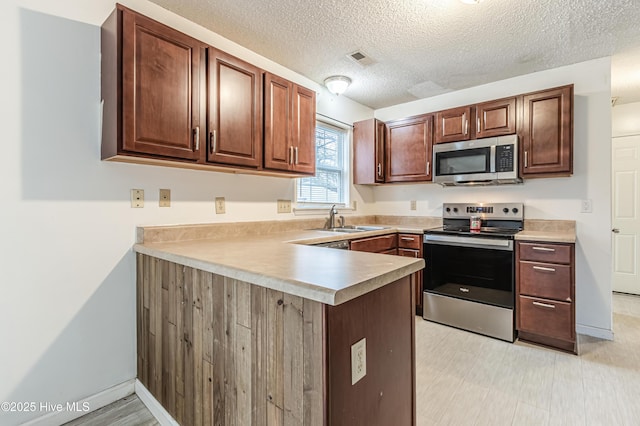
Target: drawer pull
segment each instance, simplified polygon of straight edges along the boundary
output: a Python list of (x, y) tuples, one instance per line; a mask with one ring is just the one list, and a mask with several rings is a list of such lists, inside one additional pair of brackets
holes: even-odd
[(402, 237), (401, 240), (406, 241), (414, 241), (415, 239), (416, 238), (406, 237)]
[(555, 305), (543, 303), (541, 302), (532, 302), (533, 305), (541, 307), (555, 309), (556, 307)]
[(463, 287), (459, 288), (460, 291), (464, 293), (469, 293), (470, 290), (468, 288), (464, 288)]
[(541, 271), (550, 272), (556, 272), (556, 270), (555, 268), (551, 268), (538, 266), (533, 266), (533, 269)]
[(533, 250), (549, 252), (555, 252), (555, 249), (553, 248), (541, 247), (536, 246), (532, 247)]

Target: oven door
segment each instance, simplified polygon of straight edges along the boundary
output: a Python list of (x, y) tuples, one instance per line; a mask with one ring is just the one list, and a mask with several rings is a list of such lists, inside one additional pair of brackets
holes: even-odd
[(504, 308), (513, 309), (514, 303), (514, 261), (513, 240), (476, 237), (462, 237), (435, 235), (425, 235), (424, 256), (427, 266), (424, 271), (423, 277), (424, 283), (424, 291), (427, 292)]

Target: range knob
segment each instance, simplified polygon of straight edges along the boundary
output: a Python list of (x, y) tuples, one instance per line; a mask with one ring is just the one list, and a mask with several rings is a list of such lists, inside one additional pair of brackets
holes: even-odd
[(509, 212), (509, 209), (505, 207), (504, 209), (503, 207), (503, 211), (505, 214)]
[(453, 208), (454, 213), (457, 213), (458, 212), (458, 208), (456, 207)]
[(447, 211), (449, 213), (451, 210), (450, 206), (449, 208), (448, 206), (446, 209), (446, 213)]
[(514, 207), (512, 210), (512, 211), (514, 214), (518, 213), (519, 210), (517, 210), (519, 209)]

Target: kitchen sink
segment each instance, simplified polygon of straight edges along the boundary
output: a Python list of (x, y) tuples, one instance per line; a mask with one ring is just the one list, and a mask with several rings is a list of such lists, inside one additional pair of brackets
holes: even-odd
[(351, 225), (347, 225), (342, 227), (326, 228), (317, 228), (313, 230), (315, 230), (332, 232), (349, 233), (361, 232), (370, 231), (375, 231), (379, 230), (390, 229), (390, 227), (380, 226), (363, 226)]

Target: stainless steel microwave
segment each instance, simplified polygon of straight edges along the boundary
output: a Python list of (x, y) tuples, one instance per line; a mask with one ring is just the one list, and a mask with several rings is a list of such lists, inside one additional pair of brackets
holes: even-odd
[(433, 145), (433, 157), (434, 171), (433, 182), (446, 186), (463, 185), (490, 185), (522, 183), (518, 170), (518, 139), (517, 135), (504, 136), (474, 140)]

